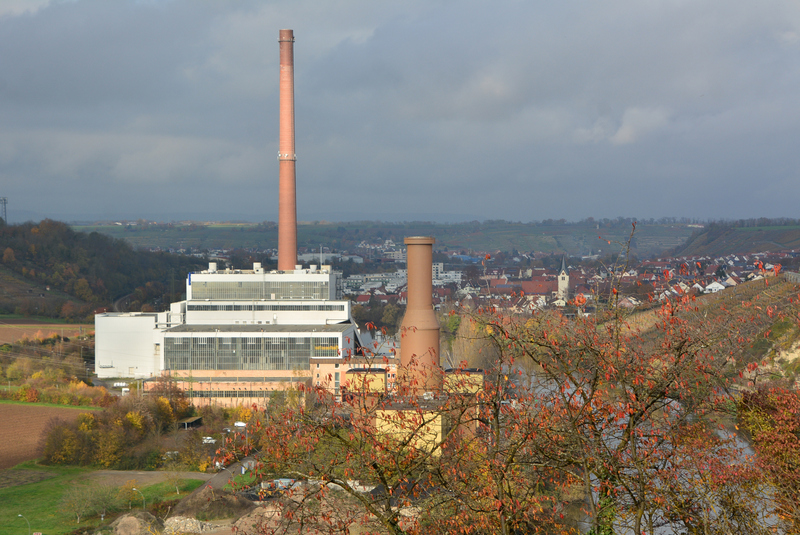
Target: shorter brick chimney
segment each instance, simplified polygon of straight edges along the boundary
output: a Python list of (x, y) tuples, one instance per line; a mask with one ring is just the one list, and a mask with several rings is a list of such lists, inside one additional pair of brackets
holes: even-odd
[(432, 305), (432, 246), (435, 242), (434, 237), (407, 237), (404, 241), (407, 247), (408, 297), (406, 312), (401, 325), (400, 365), (402, 370), (402, 376), (409, 388), (409, 392), (416, 393), (441, 390), (442, 377), (439, 365), (439, 325)]

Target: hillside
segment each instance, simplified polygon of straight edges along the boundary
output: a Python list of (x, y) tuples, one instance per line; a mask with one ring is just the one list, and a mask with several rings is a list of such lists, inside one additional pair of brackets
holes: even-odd
[(176, 300), (169, 292), (174, 288), (178, 294), (183, 290), (182, 282), (186, 273), (201, 266), (203, 262), (196, 258), (178, 255), (136, 251), (129, 243), (97, 233), (76, 232), (66, 224), (50, 220), (43, 220), (37, 224), (29, 222), (19, 225), (0, 226), (0, 313), (15, 313), (72, 319), (84, 319), (96, 308), (111, 305), (112, 300), (130, 294), (134, 311), (147, 303), (154, 304)]
[[(691, 314), (686, 316), (687, 320), (701, 324), (710, 323), (722, 316), (729, 317), (728, 327), (736, 329), (744, 338), (751, 337), (753, 341), (744, 347), (744, 363), (756, 362), (763, 363), (758, 374), (775, 379), (781, 375), (793, 381), (800, 378), (800, 326), (797, 321), (796, 297), (799, 285), (783, 276), (768, 279), (746, 282), (717, 293), (698, 296), (693, 302), (695, 308)], [(644, 341), (650, 336), (658, 336), (656, 326), (660, 321), (658, 307), (632, 314), (626, 323), (634, 329), (641, 329)], [(759, 322), (752, 320), (761, 309), (771, 309), (773, 313), (768, 320)]]
[[(563, 220), (526, 223), (495, 221), (443, 224), (424, 222), (391, 223), (367, 222), (332, 223), (324, 222), (300, 223), (298, 227), (298, 246), (315, 252), (322, 246), (338, 251), (354, 252), (361, 242), (376, 244), (388, 239), (401, 244), (404, 237), (415, 235), (429, 235), (437, 237), (437, 249), (487, 251), (563, 253), (575, 256), (597, 253), (598, 249), (617, 250), (597, 238), (601, 234), (604, 240), (625, 241), (630, 235), (632, 219), (618, 218), (613, 220), (586, 220), (572, 224)], [(76, 230), (99, 233), (125, 240), (136, 247), (168, 249), (210, 250), (224, 248), (238, 248), (264, 250), (277, 248), (277, 225), (273, 223), (249, 224), (218, 224), (214, 223), (156, 224), (140, 222), (136, 225), (119, 225), (111, 224), (73, 227)], [(659, 254), (663, 251), (680, 245), (694, 230), (685, 223), (652, 220), (647, 222), (639, 221), (632, 251), (641, 258)]]
[(34, 316), (59, 317), (62, 308), (68, 303), (78, 309), (87, 304), (83, 301), (57, 289), (48, 289), (47, 285), (28, 279), (0, 264), (0, 313)]
[(723, 223), (712, 223), (707, 227), (692, 234), (684, 244), (672, 250), (673, 256), (722, 256), (728, 254), (740, 254), (800, 249), (800, 224), (796, 221), (790, 221), (780, 225), (770, 224), (768, 220), (767, 224), (748, 225), (747, 222)]

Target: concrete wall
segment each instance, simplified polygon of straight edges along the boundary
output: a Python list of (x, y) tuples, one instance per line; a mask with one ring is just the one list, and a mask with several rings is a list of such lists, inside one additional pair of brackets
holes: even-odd
[(108, 313), (96, 315), (95, 320), (96, 335), (95, 342), (95, 372), (99, 378), (125, 377), (130, 378), (144, 378), (153, 376), (159, 373), (163, 365), (163, 332), (156, 329), (157, 321), (166, 319), (165, 314), (145, 313)]

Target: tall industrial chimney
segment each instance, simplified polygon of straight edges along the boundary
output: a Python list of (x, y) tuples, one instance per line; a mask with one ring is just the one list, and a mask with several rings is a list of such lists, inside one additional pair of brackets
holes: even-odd
[(417, 386), (411, 387), (411, 391), (433, 391), (441, 388), (441, 376), (439, 372), (439, 325), (432, 306), (432, 246), (435, 242), (434, 237), (408, 237), (403, 241), (407, 246), (408, 296), (406, 312), (401, 325), (400, 365), (406, 372), (406, 380), (416, 380)]
[(279, 116), (279, 207), (278, 270), (285, 271), (294, 270), (297, 262), (297, 228), (295, 131), (294, 112), (294, 85), (293, 30), (285, 29), (279, 31), (280, 55), (280, 76), (279, 89), (280, 93)]

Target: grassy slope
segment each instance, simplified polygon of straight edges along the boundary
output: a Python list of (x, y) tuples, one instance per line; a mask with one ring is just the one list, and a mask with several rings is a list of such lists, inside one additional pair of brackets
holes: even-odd
[[(36, 406), (71, 409), (79, 409), (83, 411), (89, 410), (91, 411), (98, 410), (96, 411), (103, 410), (103, 407), (99, 407), (84, 405), (64, 405), (49, 403), (32, 403), (9, 400), (0, 400), (0, 404), (8, 404), (30, 406)], [(0, 390), (8, 390), (9, 386), (7, 385), (0, 385)], [(20, 386), (11, 385), (11, 391), (17, 390)]]
[[(45, 285), (25, 278), (1, 265), (0, 266), (0, 301), (7, 301), (16, 303), (22, 300), (30, 299), (42, 302), (53, 303), (68, 301), (72, 302), (79, 306), (85, 303), (81, 300), (55, 289), (47, 290)], [(39, 296), (44, 294), (44, 298)]]
[(800, 227), (794, 226), (770, 226), (766, 227), (749, 227), (729, 228), (720, 233), (710, 233), (705, 230), (690, 238), (685, 245), (675, 251), (677, 256), (720, 256), (728, 254), (742, 254), (758, 252), (778, 251), (788, 249), (800, 249)]
[[(100, 525), (99, 517), (93, 517), (76, 525), (74, 513), (61, 509), (60, 502), (63, 494), (71, 486), (77, 484), (79, 479), (93, 470), (87, 468), (54, 466), (50, 467), (40, 466), (31, 461), (20, 465), (10, 470), (43, 470), (55, 476), (40, 482), (0, 489), (0, 535), (9, 535), (27, 532), (27, 523), (16, 515), (22, 514), (30, 521), (32, 530), (54, 535), (68, 533), (79, 527), (96, 527)], [(141, 488), (148, 505), (158, 501), (171, 499), (175, 496), (173, 488), (167, 482)], [(202, 484), (200, 480), (182, 480), (180, 486), (183, 497)], [(111, 523), (107, 515), (105, 525)]]
[[(767, 285), (764, 280), (747, 282), (714, 294), (698, 296), (695, 303), (697, 310), (693, 316), (689, 316), (688, 320), (714, 324), (714, 319), (724, 316), (730, 320), (726, 328), (740, 330), (746, 338), (747, 331), (753, 338), (745, 348), (742, 357), (746, 362), (775, 361), (784, 371), (795, 375), (800, 373), (800, 361), (788, 361), (781, 358), (790, 350), (794, 350), (800, 340), (800, 329), (793, 319), (797, 313), (798, 285), (788, 281), (783, 277), (770, 277)], [(659, 320), (657, 307), (649, 310), (634, 313), (626, 322), (634, 328), (640, 329), (645, 338)], [(734, 321), (737, 318), (747, 318), (749, 309), (760, 307), (765, 310), (769, 306), (775, 307), (776, 312), (781, 311), (785, 316), (779, 313), (759, 327)]]
[(16, 515), (23, 514), (31, 524), (32, 531), (38, 531), (50, 534), (64, 533), (77, 528), (74, 518), (70, 518), (71, 512), (61, 511), (59, 505), (62, 495), (78, 477), (88, 472), (88, 469), (73, 467), (40, 467), (31, 462), (26, 462), (13, 469), (43, 470), (53, 475), (50, 479), (30, 484), (0, 489), (0, 535), (23, 533), (27, 532), (27, 523)]

